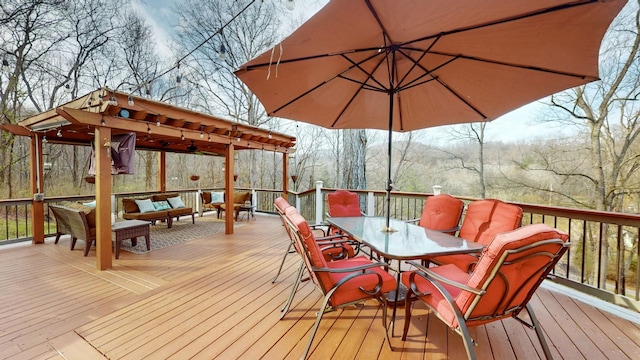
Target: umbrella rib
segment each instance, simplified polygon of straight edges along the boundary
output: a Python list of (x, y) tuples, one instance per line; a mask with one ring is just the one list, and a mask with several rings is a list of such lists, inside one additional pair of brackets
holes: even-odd
[(442, 32), (436, 35), (430, 35), (420, 38), (408, 41), (401, 45), (403, 46), (414, 43), (430, 39), (436, 37), (440, 37), (488, 27), (511, 22), (522, 20), (527, 18), (534, 17), (557, 11), (565, 10), (580, 6), (586, 5), (602, 0), (585, 0), (573, 3), (560, 5), (548, 8), (541, 9), (533, 12), (518, 15), (485, 23), (469, 26), (464, 28), (460, 28), (448, 31)]
[(591, 78), (594, 80), (598, 80), (598, 78), (583, 74), (573, 73), (557, 70), (538, 67), (527, 65), (516, 64), (487, 59), (465, 55), (459, 54), (453, 54), (438, 52), (429, 52), (432, 54), (454, 57), (457, 59), (462, 59), (488, 63), (504, 66), (523, 69), (531, 70), (535, 71), (548, 73), (565, 76), (574, 77), (582, 79), (586, 79)]
[[(355, 68), (360, 70), (369, 76), (367, 79), (371, 78), (371, 74), (368, 74), (365, 70), (360, 67), (360, 64), (370, 60), (374, 58), (377, 54), (368, 57), (356, 63), (344, 54), (339, 55), (352, 64), (352, 65), (347, 68), (340, 73), (320, 83), (287, 102), (281, 106), (273, 110), (270, 114), (275, 114), (279, 111), (300, 99), (314, 91), (333, 80), (337, 78), (340, 78), (352, 81), (358, 83), (362, 85), (360, 91), (364, 85), (370, 89), (375, 90), (382, 91), (386, 90), (383, 85), (378, 82), (374, 79), (381, 87), (381, 89), (376, 88), (363, 82), (358, 81), (347, 77), (342, 74)], [(343, 110), (340, 115), (345, 111)]]

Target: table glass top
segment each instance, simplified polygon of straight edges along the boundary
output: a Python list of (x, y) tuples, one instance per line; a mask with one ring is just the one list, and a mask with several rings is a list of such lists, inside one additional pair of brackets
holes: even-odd
[(382, 217), (337, 217), (327, 218), (327, 222), (349, 234), (357, 240), (369, 246), (376, 252), (391, 259), (422, 259), (434, 256), (461, 253), (478, 252), (482, 250), (482, 245), (453, 236), (402, 221), (390, 219), (390, 227), (397, 231), (391, 232), (383, 231), (386, 224), (386, 218)]

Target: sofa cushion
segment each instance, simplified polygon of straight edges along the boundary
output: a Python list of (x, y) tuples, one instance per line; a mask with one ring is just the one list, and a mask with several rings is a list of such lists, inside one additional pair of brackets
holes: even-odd
[(204, 204), (212, 203), (211, 202), (211, 192), (210, 192), (205, 191), (201, 193), (202, 200)]
[(156, 201), (152, 202), (153, 205), (155, 210), (167, 210), (172, 208), (168, 202), (169, 201)]
[(251, 194), (250, 192), (238, 192), (234, 193), (234, 204), (244, 204), (245, 202), (250, 200)]
[(71, 209), (78, 210), (84, 212), (86, 216), (87, 222), (90, 228), (95, 228), (96, 226), (95, 207), (90, 207), (78, 202), (64, 201), (59, 204), (63, 206)]
[(177, 193), (158, 193), (160, 194), (155, 194), (151, 197), (152, 201), (166, 201), (170, 198), (179, 197), (179, 194)]
[(135, 201), (140, 199), (127, 198), (123, 198), (122, 201), (123, 206), (125, 214), (126, 213), (139, 213), (140, 211)]
[(156, 210), (151, 200), (149, 199), (143, 199), (139, 200), (135, 200), (136, 205), (137, 204), (140, 213), (152, 212)]
[(224, 201), (224, 192), (213, 192), (211, 193), (210, 194), (210, 199), (209, 203), (223, 203)]
[(179, 196), (175, 197), (167, 198), (167, 200), (173, 209), (174, 208), (181, 208), (186, 206), (180, 197), (181, 196)]

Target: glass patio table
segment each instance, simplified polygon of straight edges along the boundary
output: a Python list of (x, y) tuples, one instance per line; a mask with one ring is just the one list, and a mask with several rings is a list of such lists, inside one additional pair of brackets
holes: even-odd
[(423, 260), (436, 256), (466, 253), (480, 252), (484, 246), (477, 243), (437, 231), (426, 229), (417, 225), (394, 219), (390, 219), (390, 227), (397, 231), (390, 232), (381, 230), (386, 226), (386, 217), (332, 217), (325, 219), (328, 223), (346, 233), (358, 241), (368, 246), (372, 250), (385, 258), (393, 260)]
[[(387, 260), (427, 260), (432, 257), (436, 256), (466, 253), (473, 253), (482, 251), (483, 245), (454, 236), (437, 231), (428, 229), (403, 221), (391, 219), (389, 225), (394, 231), (390, 232), (382, 230), (386, 227), (386, 217), (371, 217), (363, 216), (361, 217), (330, 217), (326, 219), (327, 223), (352, 237), (359, 242), (366, 245), (373, 251)], [(400, 282), (401, 264), (399, 264), (397, 271), (397, 290), (392, 294), (388, 294), (387, 298), (395, 304), (404, 299), (406, 289), (402, 290)], [(394, 305), (392, 319), (392, 337), (395, 326), (396, 307)]]

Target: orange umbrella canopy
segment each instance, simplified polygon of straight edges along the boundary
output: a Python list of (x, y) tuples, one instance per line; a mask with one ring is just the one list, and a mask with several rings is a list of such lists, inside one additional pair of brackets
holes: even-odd
[(466, 0), (431, 1), (419, 0), (333, 0), (292, 34), (272, 49), (243, 65), (235, 74), (258, 96), (270, 115), (307, 122), (330, 128), (365, 128), (407, 131), (441, 125), (492, 120), (523, 105), (554, 93), (598, 79), (598, 56), (600, 43), (610, 23), (625, 4), (627, 0), (538, 0), (534, 1)]

